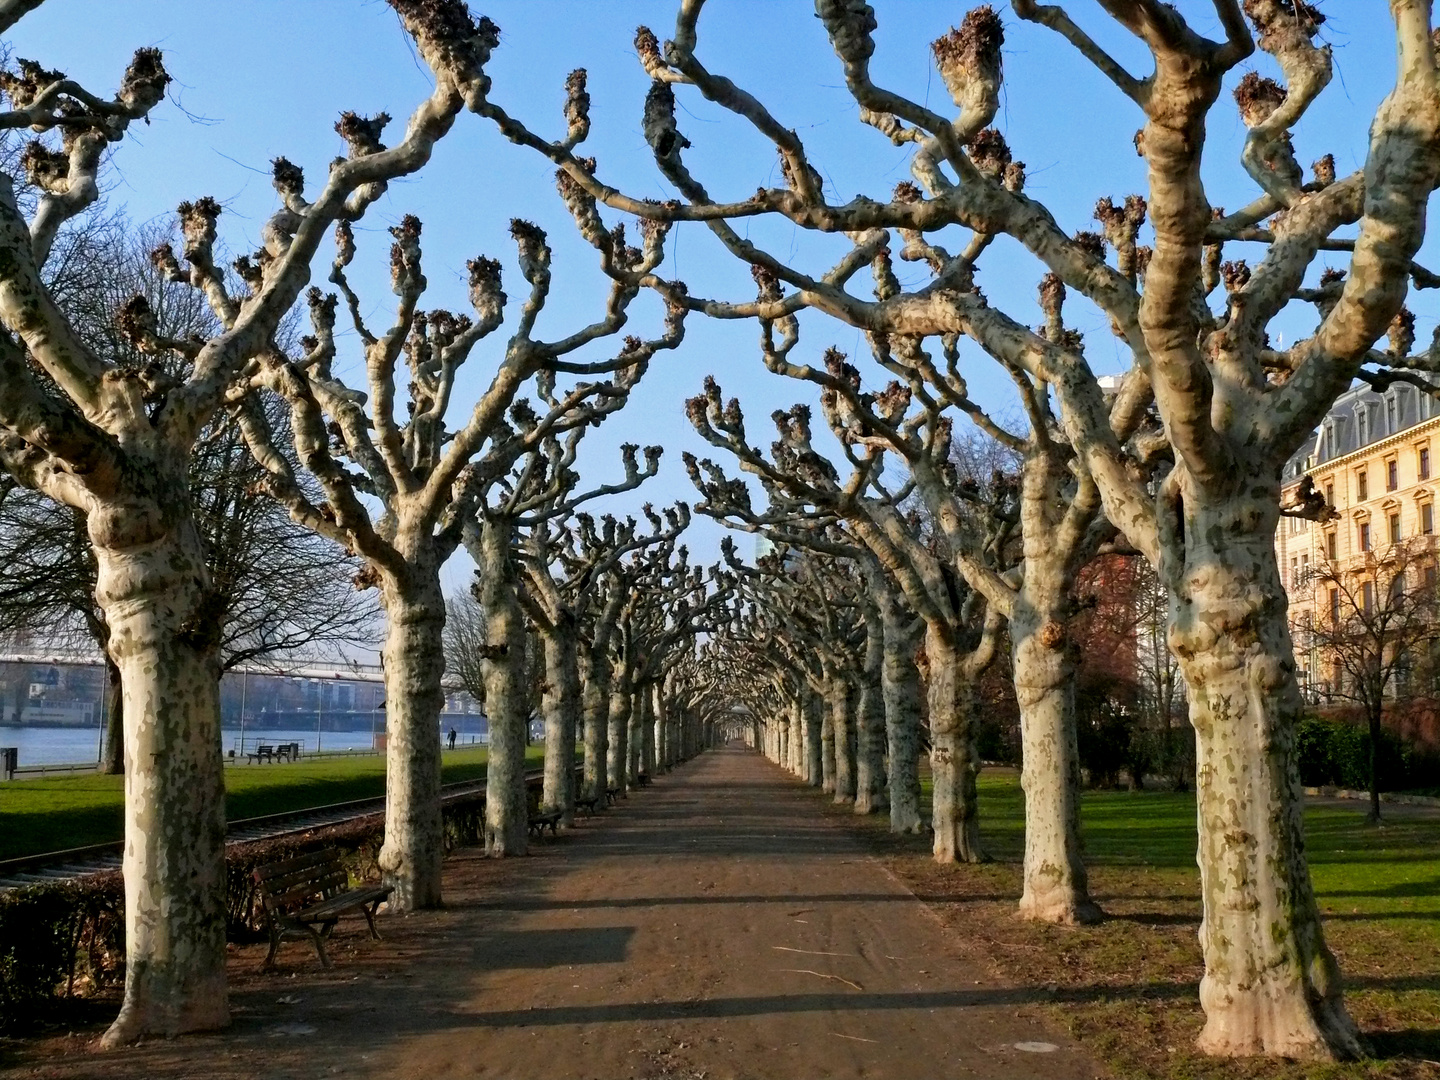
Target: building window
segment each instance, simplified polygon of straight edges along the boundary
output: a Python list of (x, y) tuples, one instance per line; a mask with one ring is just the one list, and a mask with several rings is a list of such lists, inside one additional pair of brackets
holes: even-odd
[[(1308, 554), (1303, 554), (1301, 558), (1300, 573), (1302, 586), (1308, 585), (1311, 578), (1310, 569), (1310, 558)], [(1308, 612), (1306, 617), (1308, 618)]]
[(1300, 584), (1299, 575), (1299, 564), (1298, 557), (1292, 557), (1290, 572), (1290, 585), (1291, 589), (1298, 588)]
[(1397, 489), (1398, 485), (1398, 461), (1394, 458), (1390, 458), (1386, 463), (1386, 482), (1388, 491), (1393, 491)]
[(1363, 502), (1368, 500), (1368, 477), (1366, 472), (1363, 470), (1357, 473), (1356, 483), (1357, 489), (1357, 501)]
[(1371, 550), (1370, 533), (1370, 527), (1368, 522), (1362, 522), (1359, 526), (1359, 544), (1361, 552), (1367, 552)]
[(1389, 514), (1389, 536), (1391, 545), (1398, 544), (1401, 538), (1400, 514), (1397, 512)]
[(1386, 398), (1387, 424), (1387, 434), (1394, 434), (1398, 429), (1398, 403), (1395, 395), (1391, 394)]
[(1423, 579), (1426, 587), (1433, 590), (1436, 586), (1437, 574), (1436, 566), (1432, 565), (1424, 566)]
[(1367, 615), (1371, 613), (1374, 602), (1374, 583), (1370, 581), (1365, 581), (1362, 585), (1361, 608), (1362, 612)]
[(1417, 459), (1417, 475), (1419, 480), (1425, 480), (1430, 478), (1430, 451), (1428, 447), (1421, 447), (1418, 452)]
[(1357, 410), (1358, 444), (1362, 446), (1369, 442), (1369, 423), (1368, 408), (1362, 405)]
[(1420, 530), (1423, 535), (1432, 535), (1434, 531), (1434, 519), (1433, 504), (1428, 502), (1421, 505), (1420, 510)]
[(1339, 621), (1340, 609), (1339, 590), (1332, 587), (1329, 591), (1329, 598), (1330, 616), (1332, 625), (1337, 625)]
[(1402, 599), (1405, 591), (1406, 583), (1404, 572), (1402, 571), (1395, 575), (1390, 584), (1388, 604), (1393, 608), (1398, 605)]
[(1332, 562), (1336, 561), (1337, 557), (1337, 532), (1331, 531), (1326, 534), (1326, 552), (1328, 560)]

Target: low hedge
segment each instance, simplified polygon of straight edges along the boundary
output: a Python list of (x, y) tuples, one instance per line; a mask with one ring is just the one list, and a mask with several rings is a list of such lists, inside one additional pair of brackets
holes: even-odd
[[(33, 885), (0, 894), (0, 1032), (35, 1023), (58, 1002), (93, 995), (124, 982), (124, 890), (121, 872), (112, 871), (74, 880)], [(264, 914), (251, 875), (257, 867), (329, 846), (340, 850), (354, 880), (376, 880), (380, 875), (377, 859), (383, 836), (383, 817), (376, 815), (325, 828), (227, 847), (227, 939), (238, 944), (265, 939)], [(482, 796), (447, 802), (443, 814), (447, 848), (478, 843), (483, 835)]]
[[(1368, 725), (1307, 717), (1296, 730), (1296, 746), (1301, 782), (1306, 787), (1337, 787), (1366, 791), (1370, 785), (1370, 736)], [(1433, 762), (1390, 731), (1382, 730), (1378, 766), (1379, 790), (1384, 791), (1404, 790), (1433, 780)]]

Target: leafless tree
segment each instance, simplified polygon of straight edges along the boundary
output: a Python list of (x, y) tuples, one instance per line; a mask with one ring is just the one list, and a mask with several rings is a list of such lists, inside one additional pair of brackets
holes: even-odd
[[(892, 194), (831, 203), (801, 137), (751, 93), (709, 69), (699, 55), (700, 0), (680, 3), (672, 40), (641, 30), (636, 52), (652, 80), (643, 125), (658, 167), (682, 198), (664, 203), (619, 193), (564, 142), (543, 139), (484, 94), (468, 105), (555, 163), (610, 207), (663, 220), (703, 222), (734, 256), (773, 275), (785, 292), (738, 304), (687, 294), (686, 304), (719, 317), (779, 319), (804, 307), (822, 311), (875, 337), (964, 335), (989, 357), (1024, 371), (1056, 401), (1065, 436), (1095, 485), (1109, 520), (1158, 568), (1169, 598), (1169, 640), (1182, 666), (1197, 737), (1206, 1024), (1198, 1044), (1211, 1054), (1349, 1057), (1361, 1052), (1333, 957), (1325, 946), (1305, 859), (1292, 730), (1302, 710), (1273, 547), (1281, 467), (1353, 378), (1374, 363), (1383, 377), (1406, 379), (1440, 364), (1432, 354), (1372, 350), (1402, 305), (1409, 281), (1428, 288), (1440, 280), (1413, 264), (1440, 165), (1440, 102), (1429, 0), (1390, 0), (1399, 59), (1396, 87), (1376, 111), (1365, 166), (1340, 179), (1329, 156), (1304, 180), (1288, 135), (1331, 79), (1330, 51), (1312, 42), (1324, 19), (1311, 3), (1292, 0), (1214, 0), (1223, 40), (1207, 39), (1163, 0), (1104, 0), (1105, 19), (1137, 38), (1154, 67), (1139, 77), (1108, 53), (1059, 5), (1016, 0), (1015, 14), (1059, 34), (1144, 126), (1135, 144), (1148, 166), (1149, 194), (1096, 204), (1103, 233), (1066, 234), (1045, 206), (1024, 192), (1024, 169), (991, 125), (1000, 110), (1002, 25), (990, 8), (978, 8), (933, 46), (934, 60), (955, 107), (949, 117), (872, 79), (876, 14), (860, 0), (817, 0), (816, 8), (863, 122), (912, 153), (912, 177)], [(1077, 343), (1052, 340), (990, 304), (973, 285), (979, 258), (1001, 234), (1017, 242), (1052, 279), (1097, 304), (1134, 361), (1118, 392), (1107, 399)], [(784, 184), (717, 201), (686, 166), (674, 96), (686, 86), (722, 107), (777, 147)], [(1236, 106), (1249, 132), (1240, 164), (1260, 192), (1251, 204), (1227, 214), (1211, 208), (1201, 176), (1207, 128), (1227, 77), (1259, 46), (1277, 66), (1284, 83), (1249, 72), (1236, 86)], [(738, 223), (766, 214), (851, 240), (852, 248), (827, 269), (807, 272), (766, 250)], [(846, 288), (856, 273), (913, 235), (927, 241), (931, 279), (916, 289), (893, 288), (882, 272), (874, 300)], [(1265, 328), (1295, 298), (1316, 302), (1316, 330), (1285, 349), (1275, 348)], [(1349, 275), (1311, 271), (1321, 250), (1349, 253)], [(1156, 443), (1168, 443), (1173, 460), (1153, 493), (1148, 468)], [(964, 250), (954, 255), (929, 241), (952, 226), (971, 232)], [(1259, 244), (1256, 266), (1224, 259), (1225, 245)], [(1224, 282), (1222, 311), (1205, 301)], [(1147, 225), (1153, 243), (1136, 243)]]
[(1319, 598), (1315, 611), (1309, 611), (1291, 628), (1302, 648), (1315, 648), (1331, 672), (1324, 694), (1329, 699), (1358, 705), (1367, 723), (1370, 740), (1370, 803), (1368, 821), (1380, 821), (1379, 759), (1386, 706), (1406, 694), (1408, 673), (1425, 662), (1428, 645), (1440, 631), (1440, 590), (1437, 586), (1435, 552), (1412, 537), (1370, 554), (1362, 565), (1342, 566), (1327, 561), (1319, 564), (1312, 584)]

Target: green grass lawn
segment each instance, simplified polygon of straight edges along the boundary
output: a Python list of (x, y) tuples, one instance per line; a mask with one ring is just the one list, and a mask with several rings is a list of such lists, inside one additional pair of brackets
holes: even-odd
[[(0, 859), (118, 840), (122, 835), (123, 777), (82, 774), (0, 783)], [(294, 764), (229, 765), (225, 770), (227, 818), (233, 820), (379, 796), (384, 793), (384, 758), (376, 754), (346, 758), (303, 760)], [(488, 751), (481, 747), (444, 753), (443, 780), (447, 784), (484, 777)], [(527, 748), (527, 767), (538, 767), (543, 760), (543, 745)]]
[(1364, 823), (1365, 805), (1311, 805), (1306, 812), (1307, 850), (1327, 940), (1344, 971), (1348, 1007), (1377, 1057), (1350, 1065), (1306, 1065), (1273, 1061), (1222, 1062), (1196, 1055), (1191, 1045), (1203, 1022), (1196, 987), (1204, 968), (1196, 936), (1201, 916), (1194, 795), (1165, 792), (1085, 792), (1082, 804), (1083, 834), (1092, 893), (1111, 917), (1098, 927), (1069, 928), (1020, 922), (1015, 916), (1024, 835), (1023, 796), (1015, 771), (995, 769), (980, 777), (981, 838), (994, 863), (978, 866), (938, 866), (928, 857), (929, 837), (893, 838), (884, 833), (884, 821), (871, 819), (872, 836), (895, 870), (963, 936), (991, 955), (1002, 972), (1035, 991), (1035, 1005), (1077, 1037), (1119, 1077), (1311, 1080), (1345, 1077), (1440, 1077), (1440, 870), (1440, 814), (1385, 806), (1389, 819), (1377, 827)]

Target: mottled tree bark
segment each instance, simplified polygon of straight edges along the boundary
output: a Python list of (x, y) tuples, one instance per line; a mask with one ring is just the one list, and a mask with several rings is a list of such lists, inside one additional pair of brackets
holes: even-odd
[(838, 676), (832, 676), (827, 687), (827, 705), (832, 727), (832, 750), (834, 761), (834, 801), (838, 803), (854, 803), (856, 782), (855, 763), (852, 748), (854, 740), (854, 701), (848, 679)]
[(855, 716), (856, 743), (855, 808), (856, 814), (869, 814), (887, 805), (884, 757), (886, 746), (885, 705), (883, 688), (884, 642), (883, 626), (878, 610), (871, 606), (865, 609), (866, 651), (860, 671), (861, 686)]
[(651, 701), (653, 737), (654, 741), (653, 772), (657, 775), (667, 772), (669, 767), (670, 737), (667, 697), (663, 680), (658, 680), (651, 685)]
[(377, 861), (394, 891), (389, 901), (396, 910), (409, 911), (439, 906), (441, 899), (441, 865), (443, 857), (443, 829), (440, 809), (441, 755), (439, 717), (443, 704), (443, 635), (445, 608), (437, 574), (432, 580), (414, 583), (407, 588), (388, 580), (382, 586), (382, 599), (387, 613), (387, 635), (382, 654), (386, 689), (386, 791), (385, 840)]
[[(1200, 933), (1207, 964), (1200, 992), (1207, 1019), (1198, 1044), (1209, 1053), (1267, 1053), (1311, 1057), (1319, 1046), (1358, 1053), (1356, 1030), (1344, 1007), (1339, 969), (1323, 938), (1319, 914), (1304, 857), (1303, 803), (1295, 757), (1294, 729), (1303, 714), (1273, 542), (1279, 507), (1278, 481), (1267, 467), (1265, 478), (1250, 478), (1247, 497), (1217, 508), (1194, 501), (1183, 504), (1183, 566), (1174, 567), (1184, 591), (1171, 597), (1170, 644), (1182, 664), (1197, 741), (1197, 797), (1201, 883), (1205, 914)], [(1177, 555), (1179, 530), (1174, 531), (1166, 555)]]
[(1067, 644), (1061, 606), (1067, 593), (1029, 577), (1036, 565), (1027, 559), (1027, 580), (1010, 618), (1014, 678), (1021, 719), (1022, 751), (1022, 785), (1025, 795), (1025, 845), (1021, 915), (1026, 918), (1072, 925), (1099, 921), (1104, 915), (1089, 895), (1080, 837), (1080, 771), (1075, 720), (1075, 670)]
[(628, 764), (629, 760), (629, 719), (631, 699), (630, 676), (629, 666), (622, 661), (612, 675), (608, 713), (608, 757), (607, 768), (610, 786), (618, 788), (622, 793), (628, 790), (629, 784)]
[(973, 744), (974, 723), (979, 711), (978, 693), (962, 664), (962, 659), (944, 631), (932, 626), (927, 634), (925, 647), (929, 671), (928, 703), (932, 743), (931, 762), (933, 783), (932, 822), (934, 833), (934, 857), (937, 862), (982, 862), (987, 858), (980, 846), (976, 782), (978, 765)]
[(528, 732), (529, 703), (526, 697), (524, 625), (517, 592), (518, 582), (513, 557), (513, 527), (507, 519), (481, 519), (480, 601), (486, 617), (487, 649), (484, 666), (489, 742), (486, 794), (485, 853), (495, 858), (528, 853), (528, 810), (524, 771), (524, 758)]
[(545, 809), (561, 809), (563, 825), (573, 825), (575, 807), (574, 788), (576, 733), (579, 721), (580, 689), (576, 638), (573, 622), (563, 615), (551, 628), (542, 634), (545, 661), (546, 681), (542, 702), (546, 741), (542, 802)]
[(822, 765), (822, 792), (833, 794), (836, 790), (836, 761), (837, 753), (834, 722), (834, 712), (828, 679), (825, 694), (817, 694), (817, 708), (820, 713), (820, 726)]
[(108, 1047), (128, 1043), (144, 1035), (166, 1035), (222, 1027), (229, 1023), (225, 970), (225, 828), (219, 718), (218, 623), (200, 541), (188, 513), (188, 494), (178, 494), (173, 507), (104, 507), (88, 515), (99, 568), (96, 597), (110, 627), (109, 655), (121, 674), (125, 716), (125, 847), (124, 851), (126, 978), (120, 1013), (101, 1041)]
[[(819, 787), (825, 790), (826, 766), (823, 703), (818, 693), (806, 684), (801, 690), (805, 714), (805, 732), (807, 769), (805, 781), (813, 787)], [(833, 754), (829, 765), (833, 773)], [(830, 787), (833, 791), (833, 774)]]
[(885, 654), (882, 672), (886, 735), (888, 742), (888, 778), (891, 833), (919, 833), (925, 828), (920, 806), (921, 788), (919, 776), (920, 680), (915, 658), (919, 635), (918, 623), (897, 596), (881, 594)]

